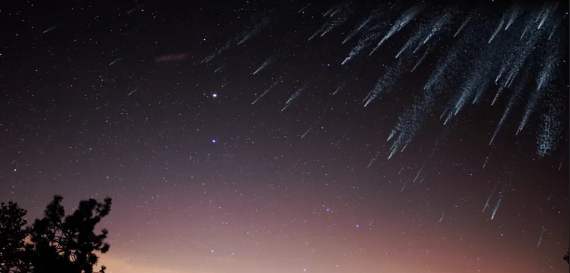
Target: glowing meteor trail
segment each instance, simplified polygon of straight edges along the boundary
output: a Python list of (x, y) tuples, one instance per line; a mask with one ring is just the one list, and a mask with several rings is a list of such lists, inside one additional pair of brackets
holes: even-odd
[(546, 230), (545, 226), (542, 226), (541, 229), (541, 231), (538, 242), (537, 247), (540, 247), (541, 243), (542, 242), (544, 233)]
[(280, 82), (282, 78), (281, 77), (278, 79), (267, 89), (251, 103), (252, 105), (256, 103), (256, 102), (262, 98), (269, 92)]
[(374, 49), (370, 52), (369, 56), (373, 54), (384, 42), (392, 36), (403, 28), (413, 19), (420, 13), (423, 8), (423, 5), (416, 5), (408, 10), (402, 17), (395, 22), (393, 27), (390, 30), (381, 40)]
[(500, 196), (494, 208), (493, 212), (491, 216), (491, 220), (493, 220), (500, 206), (502, 200), (502, 196)]

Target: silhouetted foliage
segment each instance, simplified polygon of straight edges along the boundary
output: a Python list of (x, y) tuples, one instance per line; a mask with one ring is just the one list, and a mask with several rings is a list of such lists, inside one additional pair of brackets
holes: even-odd
[(21, 252), (20, 250), (24, 248), (24, 240), (27, 234), (25, 227), (27, 221), (23, 218), (27, 212), (15, 203), (9, 202), (8, 204), (0, 203), (0, 269), (1, 273), (10, 272), (9, 269), (20, 266), (22, 261)]
[[(103, 241), (107, 238), (108, 231), (104, 228), (99, 235), (94, 233), (95, 227), (103, 218), (109, 214), (111, 207), (111, 198), (106, 198), (102, 204), (93, 199), (81, 201), (74, 213), (66, 216), (61, 202), (64, 198), (56, 195), (45, 209), (43, 218), (35, 220), (31, 227), (23, 227), (27, 224), (23, 218), (27, 213), (15, 203), (10, 202), (6, 207), (3, 202), (0, 211), (0, 273), (49, 273), (58, 272), (81, 273), (93, 273), (93, 268), (100, 258), (94, 252), (106, 253), (111, 246)], [(27, 236), (32, 243), (23, 243)], [(102, 266), (99, 272), (103, 273), (106, 268)]]
[(566, 262), (570, 264), (569, 255), (570, 250), (568, 251), (567, 252), (567, 253), (563, 258)]

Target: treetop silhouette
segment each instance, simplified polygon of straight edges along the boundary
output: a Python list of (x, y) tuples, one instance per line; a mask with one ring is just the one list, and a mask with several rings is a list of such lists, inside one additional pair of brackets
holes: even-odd
[[(47, 273), (58, 272), (81, 273), (93, 273), (93, 268), (97, 263), (99, 259), (95, 252), (106, 253), (111, 246), (105, 242), (108, 233), (107, 229), (102, 229), (100, 235), (94, 232), (96, 225), (110, 213), (112, 198), (105, 198), (103, 204), (94, 199), (83, 200), (72, 214), (66, 216), (64, 207), (60, 204), (64, 197), (56, 195), (46, 207), (43, 218), (35, 220), (31, 226), (24, 227), (27, 223), (23, 218), (26, 214), (25, 210), (20, 208), (16, 203), (3, 204), (0, 208), (0, 273)], [(26, 236), (32, 243), (23, 243)], [(100, 272), (104, 272), (106, 266), (102, 266)]]
[(2, 202), (0, 205), (0, 268), (1, 272), (8, 272), (3, 268), (11, 268), (19, 266), (21, 263), (20, 250), (24, 248), (24, 240), (27, 235), (25, 228), (27, 221), (23, 217), (27, 214), (26, 210), (20, 208), (18, 204), (11, 202), (7, 204)]

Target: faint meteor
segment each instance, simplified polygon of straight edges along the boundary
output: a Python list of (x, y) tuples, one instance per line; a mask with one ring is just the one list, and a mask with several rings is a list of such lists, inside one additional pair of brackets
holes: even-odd
[(137, 10), (142, 9), (142, 7), (145, 5), (137, 5), (137, 6), (133, 8), (128, 11), (127, 10), (127, 14), (129, 14)]
[(127, 96), (131, 96), (132, 95), (138, 91), (139, 87), (136, 88), (128, 93)]
[(186, 54), (175, 54), (173, 55), (162, 55), (155, 58), (155, 60), (157, 63), (168, 62), (176, 62), (181, 61), (187, 58), (188, 55)]
[(537, 247), (540, 247), (541, 243), (542, 242), (544, 233), (546, 229), (544, 225), (541, 227), (541, 231), (538, 242)]
[(45, 34), (52, 31), (56, 29), (56, 26), (51, 26), (53, 27), (50, 27), (44, 30), (43, 33), (44, 34)]
[(304, 6), (299, 10), (298, 11), (297, 13), (301, 13), (307, 9), (310, 5), (310, 4), (311, 3), (307, 4)]
[(110, 63), (109, 62), (109, 66), (113, 65), (118, 62), (122, 60), (122, 58), (118, 58), (116, 59)]
[(252, 105), (256, 103), (256, 102), (262, 98), (268, 93), (276, 86), (281, 82), (282, 78), (283, 77), (279, 77), (276, 81), (259, 96), (251, 103)]
[(301, 139), (304, 139), (309, 132), (311, 131), (312, 127), (311, 127), (307, 130), (306, 131), (301, 137)]

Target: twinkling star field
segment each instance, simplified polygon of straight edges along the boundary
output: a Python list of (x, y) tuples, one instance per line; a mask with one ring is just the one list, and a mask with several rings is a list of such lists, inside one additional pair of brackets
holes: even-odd
[(28, 221), (39, 216), (54, 194), (62, 194), (68, 213), (81, 199), (113, 197), (112, 213), (99, 226), (109, 230), (110, 251), (100, 260), (112, 273), (345, 273), (568, 272), (568, 264), (562, 259), (569, 246), (568, 92), (568, 5), (564, 2), (506, 4), (490, 0), (478, 5), (455, 2), (409, 2), (205, 1), (194, 3), (83, 1), (64, 2), (15, 1), (0, 8), (0, 201), (15, 201), (28, 211)]

